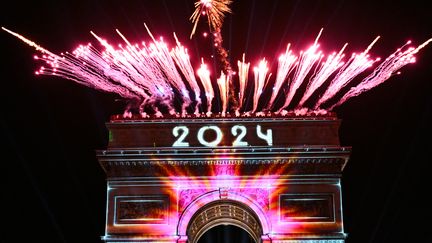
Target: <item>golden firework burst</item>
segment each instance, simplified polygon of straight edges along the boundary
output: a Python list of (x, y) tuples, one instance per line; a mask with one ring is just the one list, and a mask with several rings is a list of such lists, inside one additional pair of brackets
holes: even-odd
[(195, 10), (190, 19), (194, 25), (190, 37), (191, 39), (194, 34), (201, 15), (207, 15), (208, 22), (211, 30), (216, 30), (220, 29), (223, 23), (223, 19), (226, 13), (231, 13), (229, 6), (232, 2), (232, 0), (200, 0), (195, 3)]

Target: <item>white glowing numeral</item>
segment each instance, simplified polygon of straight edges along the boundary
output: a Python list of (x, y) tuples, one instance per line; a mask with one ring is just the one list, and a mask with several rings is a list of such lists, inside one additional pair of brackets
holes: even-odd
[(242, 141), (242, 140), (245, 136), (247, 131), (245, 126), (241, 125), (236, 125), (232, 127), (231, 130), (232, 135), (235, 136), (237, 136), (238, 132), (238, 130), (240, 130), (240, 134), (236, 137), (235, 141), (233, 141), (232, 145), (235, 146), (248, 146), (248, 144), (246, 141)]
[[(198, 131), (197, 137), (199, 142), (203, 145), (207, 147), (216, 147), (222, 140), (223, 135), (221, 130), (219, 127), (215, 126), (203, 126), (205, 127), (201, 127)], [(214, 141), (209, 142), (204, 139), (204, 134), (208, 129), (213, 130), (216, 132), (216, 137)]]
[(258, 137), (266, 141), (269, 146), (272, 146), (273, 142), (272, 135), (272, 131), (271, 129), (267, 129), (266, 134), (263, 133), (261, 129), (261, 126), (259, 125), (257, 125), (257, 133)]
[[(176, 137), (180, 136), (179, 137), (173, 144), (172, 146), (175, 147), (189, 147), (189, 143), (188, 142), (184, 142), (185, 137), (188, 135), (189, 131), (189, 129), (185, 126), (176, 126), (175, 128), (174, 126), (173, 132), (172, 130), (174, 136)], [(182, 132), (179, 136), (179, 131), (183, 131)]]

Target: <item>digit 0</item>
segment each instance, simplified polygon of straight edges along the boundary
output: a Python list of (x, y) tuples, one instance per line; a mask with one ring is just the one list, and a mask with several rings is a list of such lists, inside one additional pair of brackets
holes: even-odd
[[(223, 134), (220, 128), (216, 126), (203, 126), (205, 127), (201, 127), (198, 131), (197, 137), (200, 144), (207, 147), (216, 147), (222, 141), (223, 135)], [(209, 142), (204, 139), (204, 135), (207, 130), (212, 130), (216, 132), (216, 137), (214, 141)]]

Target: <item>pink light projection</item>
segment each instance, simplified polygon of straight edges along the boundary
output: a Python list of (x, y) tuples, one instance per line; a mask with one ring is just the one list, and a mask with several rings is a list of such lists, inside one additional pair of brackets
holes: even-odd
[[(236, 164), (228, 161), (233, 158), (228, 157), (219, 159), (211, 168), (210, 173), (206, 174), (205, 178), (189, 176), (193, 174), (183, 167), (175, 166), (161, 166), (162, 173), (161, 176), (168, 176), (169, 179), (165, 181), (165, 193), (169, 194), (171, 201), (178, 201), (178, 208), (173, 208), (171, 213), (173, 220), (179, 220), (176, 234), (186, 235), (187, 224), (198, 209), (211, 202), (223, 199), (238, 201), (250, 207), (257, 215), (262, 225), (264, 232), (279, 231), (281, 227), (285, 231), (296, 232), (296, 230), (301, 230), (304, 225), (300, 222), (291, 221), (293, 222), (281, 221), (281, 215), (285, 212), (277, 207), (279, 202), (278, 197), (285, 188), (280, 185), (280, 175), (285, 170), (288, 165), (272, 164), (267, 167), (262, 167), (254, 176), (250, 176), (246, 179), (241, 177), (241, 165)], [(180, 215), (175, 214), (176, 210), (183, 213)]]

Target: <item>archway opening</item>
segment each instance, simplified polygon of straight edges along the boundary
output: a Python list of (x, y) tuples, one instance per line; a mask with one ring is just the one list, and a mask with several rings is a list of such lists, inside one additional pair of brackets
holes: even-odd
[(249, 233), (241, 228), (233, 225), (219, 225), (208, 230), (198, 239), (198, 243), (256, 243)]
[[(250, 207), (240, 202), (231, 200), (216, 200), (200, 208), (192, 217), (188, 224), (187, 231), (188, 243), (197, 243), (200, 238), (207, 232), (211, 236), (215, 234), (219, 234), (223, 235), (232, 231), (236, 231), (232, 237), (236, 237), (235, 235), (243, 236), (242, 230), (253, 240), (248, 242), (260, 243), (262, 234), (263, 233), (261, 224), (257, 215)], [(216, 228), (213, 233), (213, 228)], [(234, 242), (241, 242), (239, 241), (231, 241)], [(227, 242), (222, 240), (221, 242)]]

